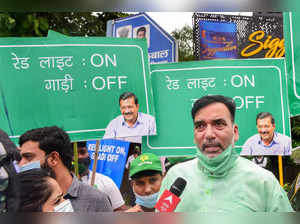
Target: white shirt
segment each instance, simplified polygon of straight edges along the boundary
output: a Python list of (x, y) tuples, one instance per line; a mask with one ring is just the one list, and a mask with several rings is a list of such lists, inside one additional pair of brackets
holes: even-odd
[[(94, 186), (99, 190), (105, 193), (109, 196), (110, 199), (112, 204), (112, 208), (115, 209), (121, 207), (123, 204), (124, 206), (124, 201), (119, 189), (118, 188), (112, 179), (109, 177), (99, 173), (95, 173), (95, 181)], [(92, 173), (93, 172), (89, 171), (89, 175), (81, 178), (82, 182), (86, 183), (90, 185), (91, 183)]]

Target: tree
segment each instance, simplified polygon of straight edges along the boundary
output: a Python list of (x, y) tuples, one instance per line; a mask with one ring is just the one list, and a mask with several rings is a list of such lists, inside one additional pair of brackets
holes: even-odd
[(0, 13), (0, 37), (15, 37), (38, 36), (45, 36), (47, 33), (49, 25), (46, 17), (42, 16), (38, 13)]
[(111, 12), (99, 12), (95, 13), (91, 12), (75, 12), (57, 13), (37, 12), (35, 13), (0, 13), (0, 37), (40, 37), (47, 36), (49, 29), (56, 31), (69, 36), (105, 36), (106, 32), (106, 24), (108, 20), (115, 19), (122, 17), (130, 15), (125, 13)]
[(194, 60), (193, 49), (193, 30), (189, 25), (185, 25), (182, 29), (176, 29), (170, 33), (177, 41), (178, 39), (178, 47), (179, 57), (179, 61), (189, 61)]
[(292, 143), (293, 147), (300, 146), (300, 116), (294, 116), (296, 117), (291, 117), (291, 129), (292, 139)]

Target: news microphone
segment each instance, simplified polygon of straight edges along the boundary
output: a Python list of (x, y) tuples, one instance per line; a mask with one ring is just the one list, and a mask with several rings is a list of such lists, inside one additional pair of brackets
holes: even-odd
[(154, 207), (160, 212), (172, 212), (175, 210), (181, 199), (179, 198), (185, 188), (186, 184), (186, 180), (180, 177), (178, 177), (172, 185), (171, 184), (170, 190), (165, 190)]

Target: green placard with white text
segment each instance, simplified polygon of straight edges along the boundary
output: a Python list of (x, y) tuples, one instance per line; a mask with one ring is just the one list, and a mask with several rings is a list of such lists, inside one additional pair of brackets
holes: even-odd
[(57, 38), (0, 38), (0, 62), (1, 70), (0, 74), (1, 104), (1, 128), (8, 133), (14, 141), (27, 130), (35, 128), (56, 125), (67, 131), (73, 141), (95, 139), (101, 138), (109, 121), (120, 114), (119, 105), (119, 96), (126, 91), (134, 92), (139, 99), (140, 111), (146, 113), (154, 115), (152, 88), (148, 61), (147, 44), (145, 40), (112, 38), (75, 37)]
[(143, 152), (151, 152), (161, 155), (171, 156), (194, 155), (196, 148), (193, 142), (193, 124), (191, 113), (193, 102), (204, 95), (217, 94), (228, 96), (234, 98), (237, 107), (236, 118), (235, 120), (239, 128), (240, 137), (236, 144), (236, 148), (239, 153), (243, 144), (249, 137), (257, 133), (256, 124), (256, 115), (260, 112), (269, 112), (274, 115), (277, 131), (290, 137), (290, 127), (286, 83), (286, 76), (284, 63), (284, 59), (241, 59), (239, 60), (217, 60), (151, 65), (151, 78), (153, 89), (157, 127), (157, 136), (148, 136), (143, 137)]
[(300, 42), (299, 44), (300, 36), (300, 31), (299, 27), (300, 23), (300, 12), (284, 12), (284, 25), (285, 47), (285, 54), (287, 71), (288, 79), (288, 88), (289, 96), (290, 112), (292, 116), (300, 115)]

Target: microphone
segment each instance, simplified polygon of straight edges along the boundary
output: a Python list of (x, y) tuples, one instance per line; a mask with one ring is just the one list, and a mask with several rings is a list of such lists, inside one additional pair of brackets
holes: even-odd
[(160, 212), (172, 212), (175, 210), (181, 199), (179, 198), (185, 188), (186, 184), (186, 180), (180, 177), (178, 177), (172, 185), (171, 184), (170, 190), (165, 190), (154, 207)]
[(0, 129), (0, 196), (4, 196), (4, 200), (0, 200), (0, 213), (8, 211), (9, 212), (17, 212), (19, 209), (19, 193), (21, 189), (19, 189), (19, 181), (13, 161), (18, 160), (19, 161), (21, 157), (19, 151), (14, 143), (10, 140), (8, 135)]

